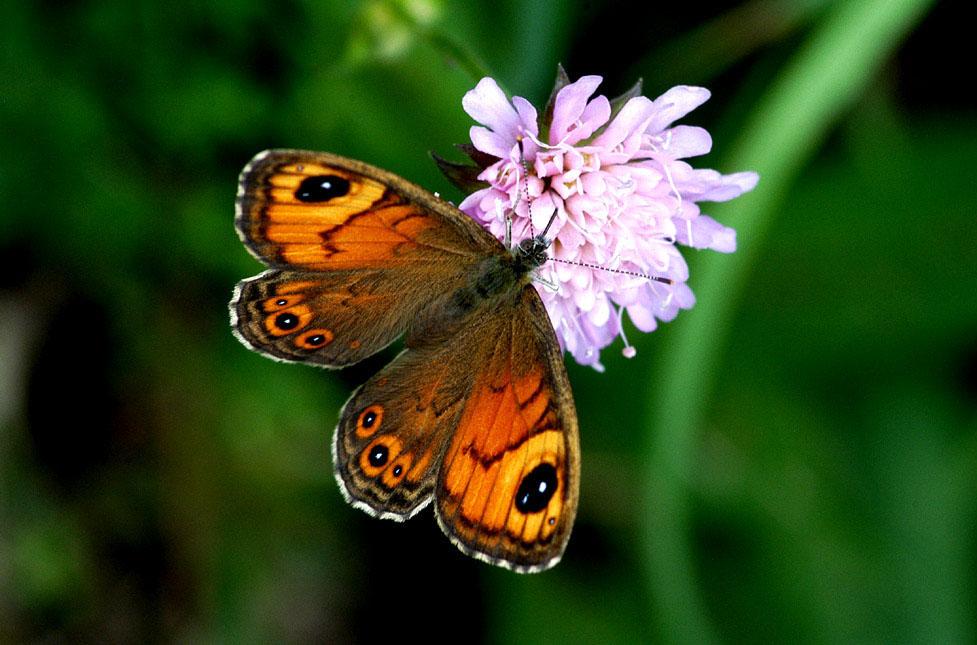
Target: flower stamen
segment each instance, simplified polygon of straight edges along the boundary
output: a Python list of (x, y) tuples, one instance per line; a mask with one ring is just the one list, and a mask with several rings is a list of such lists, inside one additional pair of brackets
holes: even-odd
[(623, 306), (619, 306), (617, 310), (620, 334), (625, 346), (622, 350), (622, 354), (627, 358), (633, 358), (636, 354), (636, 350), (629, 342), (625, 333), (623, 321), (623, 316), (625, 308)]

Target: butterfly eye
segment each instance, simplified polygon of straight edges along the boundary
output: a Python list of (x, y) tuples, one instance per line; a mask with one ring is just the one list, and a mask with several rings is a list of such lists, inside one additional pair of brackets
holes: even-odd
[(356, 434), (362, 438), (367, 438), (376, 432), (380, 427), (383, 415), (383, 408), (378, 405), (371, 405), (362, 412), (357, 421)]
[(321, 202), (344, 196), (349, 192), (350, 184), (347, 179), (334, 175), (319, 175), (307, 177), (303, 180), (295, 193), (296, 199), (303, 202)]
[(391, 435), (384, 435), (374, 440), (362, 452), (360, 456), (360, 466), (365, 474), (370, 477), (375, 477), (382, 473), (389, 464), (398, 457), (402, 449), (402, 443), (396, 438)]
[(549, 463), (542, 463), (535, 467), (521, 482), (516, 495), (515, 502), (516, 509), (522, 513), (526, 514), (538, 512), (546, 508), (550, 500), (556, 491), (558, 484), (557, 469)]

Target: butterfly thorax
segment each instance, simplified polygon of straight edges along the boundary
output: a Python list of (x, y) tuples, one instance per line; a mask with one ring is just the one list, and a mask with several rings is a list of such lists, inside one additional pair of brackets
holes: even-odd
[(484, 302), (518, 295), (532, 280), (534, 272), (547, 260), (546, 250), (549, 244), (542, 236), (524, 240), (511, 248), (509, 252), (489, 255), (482, 262), (478, 271), (472, 272), (472, 277), (468, 284), (458, 292), (456, 302), (462, 305), (476, 306)]
[(423, 310), (413, 322), (408, 335), (408, 344), (425, 335), (440, 338), (454, 333), (458, 326), (466, 324), (471, 314), (482, 309), (497, 306), (507, 306), (520, 297), (524, 288), (532, 282), (534, 271), (547, 260), (546, 250), (549, 244), (540, 237), (524, 240), (506, 252), (488, 254), (481, 259), (474, 270), (466, 270), (467, 280), (448, 297), (446, 301)]

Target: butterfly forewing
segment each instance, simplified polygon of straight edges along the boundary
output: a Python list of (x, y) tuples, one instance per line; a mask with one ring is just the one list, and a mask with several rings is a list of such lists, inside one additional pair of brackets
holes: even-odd
[(257, 155), (241, 174), (237, 206), (236, 227), (244, 243), (258, 259), (274, 269), (239, 283), (229, 308), (236, 335), (249, 347), (279, 360), (309, 362), (332, 368), (356, 363), (394, 341), (422, 308), (428, 307), (464, 282), (468, 273), (487, 255), (505, 253), (501, 244), (464, 214), (409, 182), (367, 164), (328, 154), (290, 150), (273, 150)]
[(504, 250), (499, 242), (473, 221), (452, 206), (405, 180), (368, 164), (328, 154), (293, 150), (272, 150), (257, 155), (241, 174), (235, 223), (241, 239), (252, 253), (268, 266), (321, 271), (364, 268), (410, 268), (417, 270), (444, 263), (446, 255), (476, 256)]

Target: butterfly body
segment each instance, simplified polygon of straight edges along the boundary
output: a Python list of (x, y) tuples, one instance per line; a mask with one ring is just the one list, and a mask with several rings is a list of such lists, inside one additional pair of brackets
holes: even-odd
[(512, 248), (510, 252), (489, 255), (473, 270), (469, 272), (467, 282), (451, 295), (446, 306), (433, 311), (427, 316), (422, 316), (415, 324), (410, 326), (408, 334), (408, 347), (420, 342), (429, 342), (459, 324), (463, 324), (469, 314), (492, 306), (500, 300), (503, 307), (510, 306), (519, 298), (520, 292), (530, 284), (535, 271), (545, 260), (545, 242), (534, 238)]
[(579, 477), (577, 422), (559, 345), (532, 279), (546, 258), (547, 242), (541, 235), (508, 248), (455, 207), (399, 177), (363, 163), (323, 153), (273, 149), (259, 155), (242, 171), (235, 224), (247, 248), (270, 269), (238, 284), (230, 305), (233, 331), (246, 346), (278, 360), (305, 362), (333, 368), (358, 362), (404, 335), (404, 349), (390, 364), (356, 390), (341, 411), (333, 442), (334, 469), (342, 493), (353, 505), (379, 517), (403, 521), (434, 501), (438, 524), (456, 545), (471, 556), (519, 571), (537, 571), (554, 565), (563, 553), (575, 515)]

